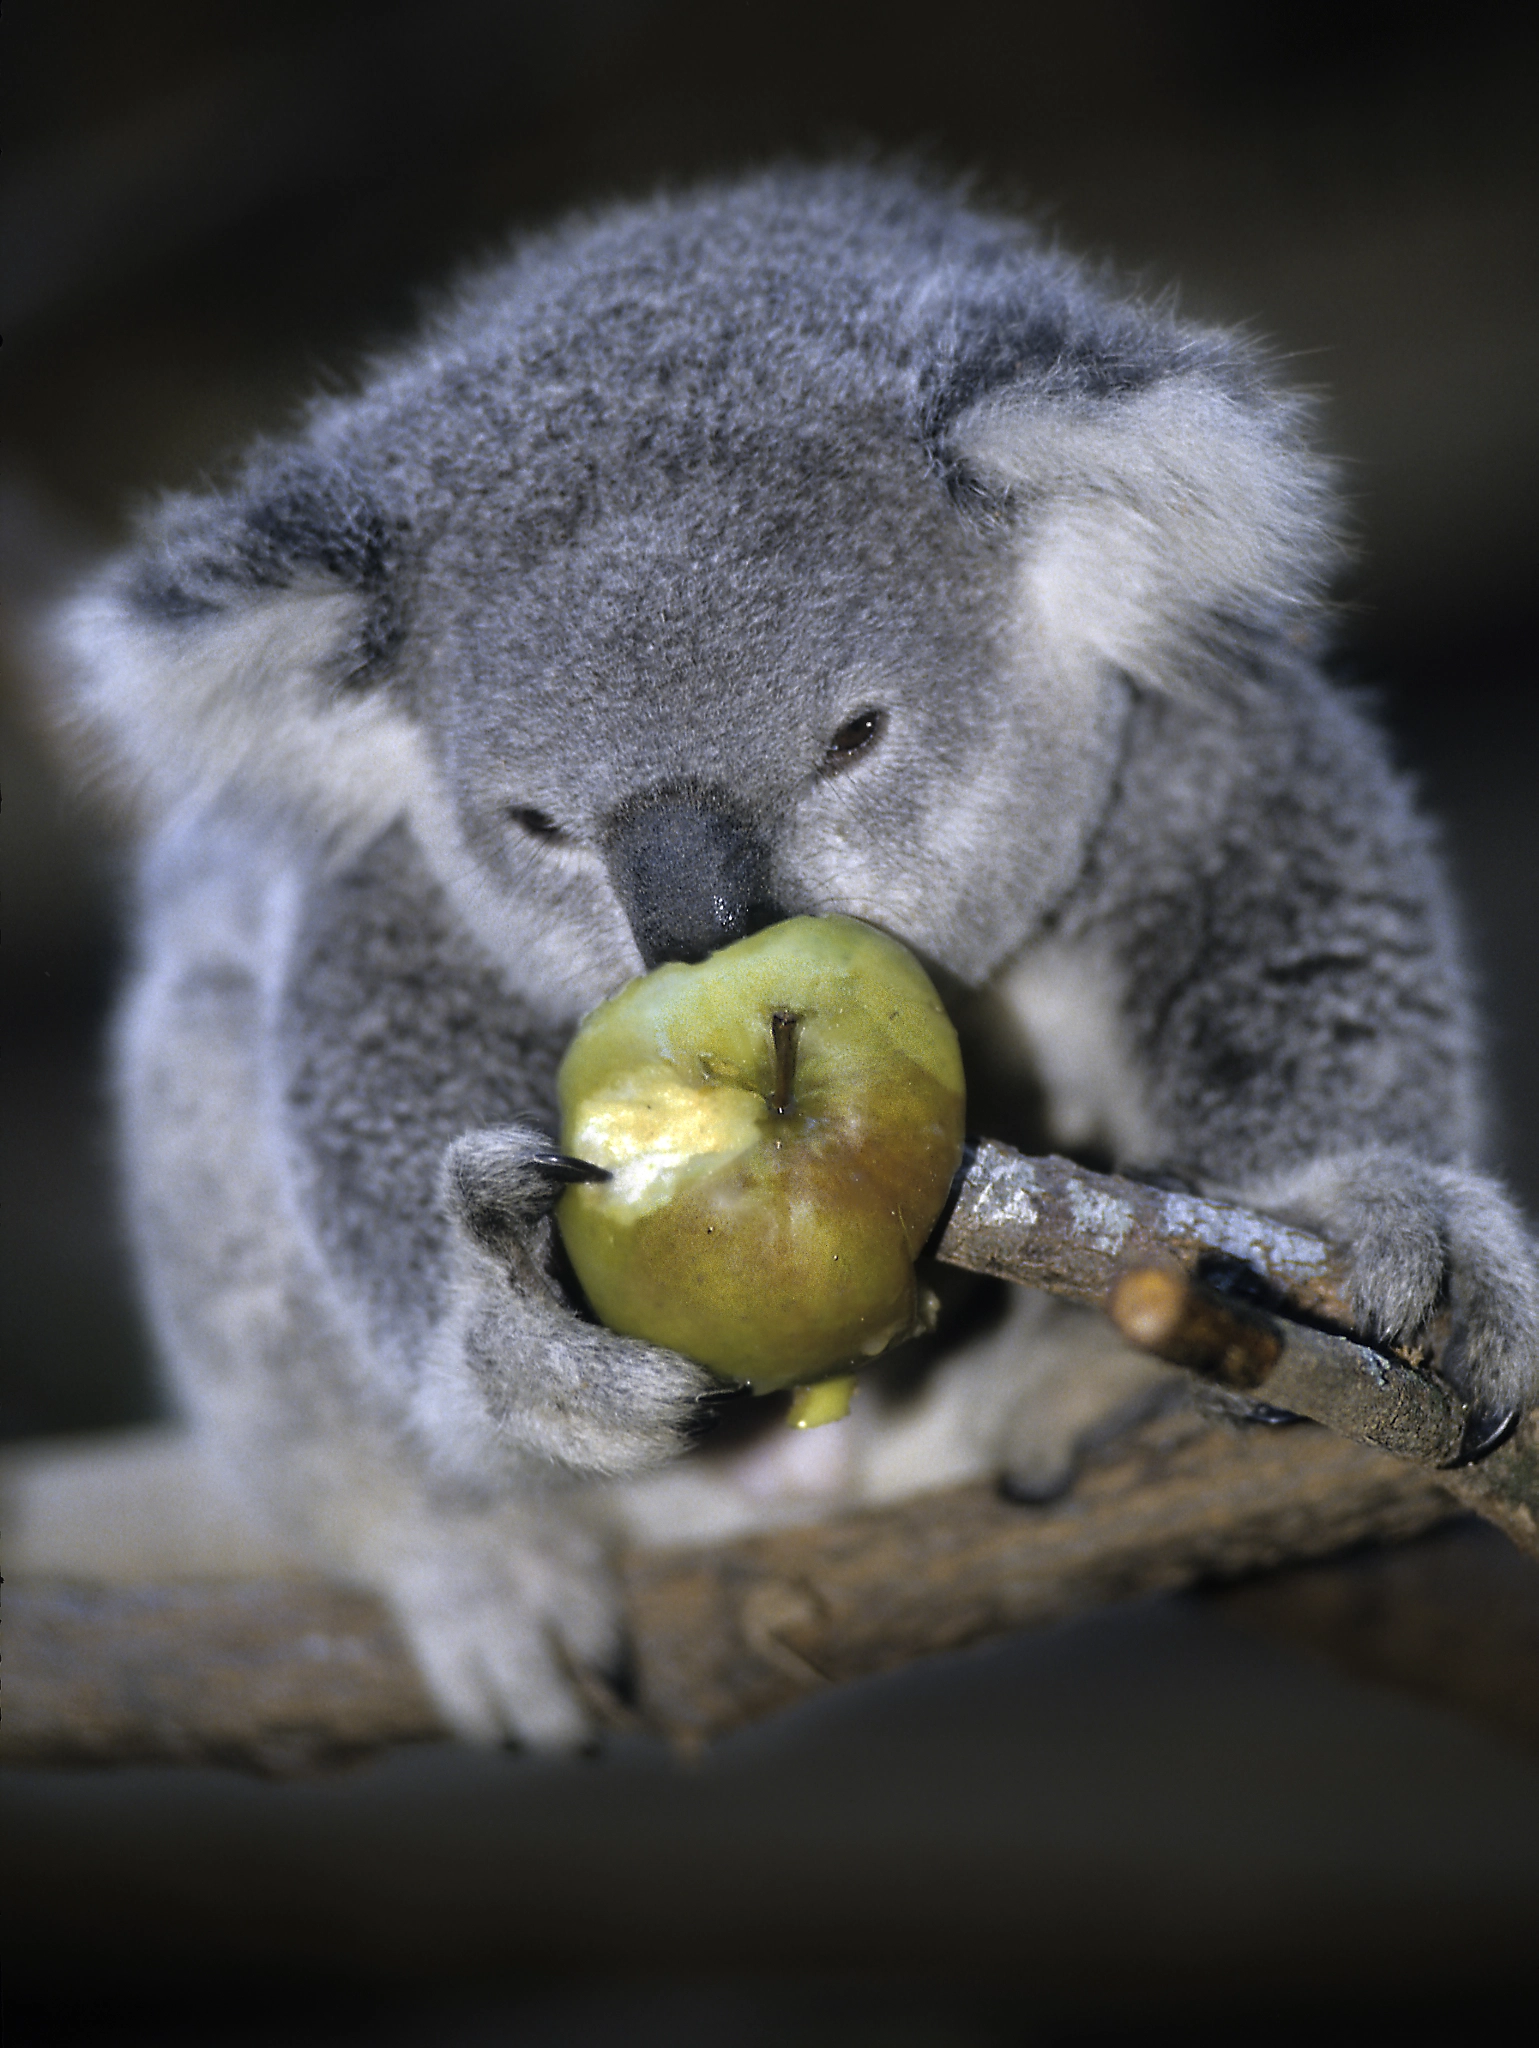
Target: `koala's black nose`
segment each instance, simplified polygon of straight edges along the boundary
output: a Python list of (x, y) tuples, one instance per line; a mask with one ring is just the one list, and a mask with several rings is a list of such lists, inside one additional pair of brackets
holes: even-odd
[(725, 793), (697, 785), (671, 785), (630, 800), (616, 812), (605, 842), (610, 873), (648, 970), (666, 961), (695, 961), (781, 916), (770, 899), (767, 850), (762, 840)]

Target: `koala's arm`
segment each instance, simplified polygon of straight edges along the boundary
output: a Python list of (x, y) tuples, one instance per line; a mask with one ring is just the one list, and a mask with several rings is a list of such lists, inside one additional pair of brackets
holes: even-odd
[(534, 1464), (596, 1474), (632, 1471), (671, 1457), (710, 1414), (711, 1376), (670, 1352), (616, 1336), (578, 1314), (562, 1282), (551, 1209), (573, 1173), (555, 1147), (555, 1071), (564, 1037), (509, 989), (458, 926), (403, 827), (394, 828), (339, 874), (311, 889), (281, 1000), (277, 1029), (286, 1120), (310, 1225), (341, 1290), (365, 1325), (370, 1350), (402, 1383), (413, 1431), (434, 1470), (482, 1485)]
[(1120, 1134), (1125, 1152), (1169, 1162), (1257, 1207), (1313, 1225), (1345, 1250), (1362, 1326), (1385, 1339), (1414, 1340), (1446, 1300), (1454, 1332), (1440, 1364), (1474, 1403), (1469, 1448), (1539, 1388), (1539, 1277), (1533, 1244), (1509, 1195), (1474, 1163), (1479, 1142), (1479, 1052), (1453, 912), (1432, 838), (1386, 759), (1381, 738), (1303, 662), (1275, 652), (1229, 692), (1198, 708), (1174, 695), (1148, 697), (1134, 714), (1119, 808), (1087, 871), (1079, 902), (1078, 935), (1104, 963), (1136, 1107)]
[(146, 872), (140, 963), (116, 1035), (126, 1172), (150, 1305), (177, 1396), (213, 1459), (284, 1541), (322, 1567), (375, 1586), (391, 1603), (446, 1722), (467, 1739), (572, 1744), (589, 1732), (575, 1673), (610, 1670), (621, 1648), (601, 1503), (559, 1471), (659, 1461), (681, 1443), (704, 1378), (682, 1360), (592, 1327), (565, 1305), (551, 1276), (547, 1178), (530, 1162), (553, 1149), (547, 1131), (559, 1035), (498, 982), (426, 878), (407, 829), (391, 828), (339, 869), (292, 862), (271, 819), (237, 814), (233, 828), (195, 819), (155, 843)]

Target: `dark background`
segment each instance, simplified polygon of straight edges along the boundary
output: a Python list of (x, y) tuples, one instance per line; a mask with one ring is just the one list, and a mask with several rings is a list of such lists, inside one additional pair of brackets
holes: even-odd
[[(54, 776), (25, 641), (36, 608), (119, 533), (137, 496), (197, 479), (410, 319), (417, 291), (505, 234), (576, 204), (794, 151), (910, 150), (1040, 214), (1066, 242), (1270, 339), (1325, 401), (1361, 548), (1341, 609), (1341, 672), (1372, 691), (1446, 831), (1494, 1021), (1494, 1157), (1539, 1208), (1538, 985), (1534, 532), (1539, 531), (1535, 31), (1498, 6), (1419, 16), (1404, 8), (1006, 5), (702, 4), (702, 0), (211, 5), (18, 0), (5, 9), (4, 438), (6, 861), (5, 1434), (29, 1437), (143, 1419), (156, 1404), (114, 1222), (98, 1041), (115, 971), (119, 853), (107, 817)], [(1240, 1632), (1197, 1598), (1112, 1614), (848, 1695), (731, 1744), (689, 1776), (640, 1743), (588, 1769), (422, 1752), (319, 1786), (261, 1787), (211, 1773), (12, 1780), (13, 1959), (26, 1983), (28, 2039), (380, 2040), (985, 2042), (1300, 2024), (1345, 2001), (1359, 2030), (1459, 2027), (1533, 1973), (1539, 1762), (1489, 1726), (1359, 1684)]]

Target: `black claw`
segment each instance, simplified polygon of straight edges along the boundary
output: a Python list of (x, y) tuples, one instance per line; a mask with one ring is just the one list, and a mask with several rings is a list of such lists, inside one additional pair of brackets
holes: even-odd
[(728, 1383), (707, 1388), (695, 1394), (690, 1414), (679, 1425), (681, 1434), (687, 1442), (696, 1442), (712, 1433), (720, 1424), (725, 1415), (749, 1397), (751, 1390), (746, 1383)]
[(975, 1161), (980, 1140), (968, 1136), (964, 1141), (962, 1156), (954, 1175), (943, 1206), (924, 1248), (925, 1255), (931, 1254), (944, 1235), (960, 1196), (963, 1185)]
[(527, 1162), (533, 1169), (553, 1181), (568, 1184), (588, 1183), (592, 1185), (607, 1182), (613, 1178), (610, 1170), (570, 1156), (554, 1152), (534, 1155)]
[(707, 1404), (714, 1409), (742, 1403), (752, 1397), (751, 1385), (746, 1382), (727, 1382), (709, 1388), (697, 1394), (695, 1398), (697, 1404)]
[(1459, 1469), (1480, 1461), (1508, 1440), (1517, 1427), (1521, 1414), (1519, 1405), (1504, 1409), (1476, 1402), (1468, 1412), (1459, 1449), (1456, 1455), (1445, 1463), (1442, 1469)]
[(601, 1681), (623, 1709), (638, 1711), (640, 1706), (639, 1675), (631, 1644), (626, 1641), (613, 1662), (600, 1673)]
[(680, 1424), (680, 1433), (687, 1442), (697, 1442), (707, 1436), (718, 1427), (722, 1418), (718, 1407), (698, 1402), (693, 1410)]
[(1295, 1412), (1271, 1404), (1247, 1399), (1242, 1420), (1253, 1425), (1269, 1427), (1288, 1427), (1299, 1423), (1305, 1419)]
[(997, 1490), (1000, 1498), (1014, 1505), (1041, 1507), (1050, 1505), (1066, 1496), (1070, 1490), (1076, 1475), (1072, 1468), (1067, 1469), (1044, 1480), (1033, 1480), (1006, 1472), (997, 1481)]

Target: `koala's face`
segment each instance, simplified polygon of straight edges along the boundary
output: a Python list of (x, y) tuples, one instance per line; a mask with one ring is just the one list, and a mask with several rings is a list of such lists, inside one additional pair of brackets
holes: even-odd
[[(1015, 536), (961, 516), (918, 448), (878, 414), (821, 436), (803, 419), (764, 447), (726, 435), (694, 469), (632, 457), (610, 474), (588, 454), (532, 500), (527, 466), (503, 488), (469, 493), (449, 511), (418, 589), (411, 659), (462, 831), (486, 883), (517, 915), (521, 947), (549, 942), (551, 969), (584, 1005), (661, 958), (692, 958), (779, 914), (849, 912), (893, 932), (934, 965), (977, 983), (1023, 940), (1072, 875), (1110, 775), (1122, 700), (1114, 683), (1088, 687), (1059, 674), (1034, 631)], [(549, 518), (554, 484), (592, 501), (565, 522)]]
[(229, 494), (171, 504), (138, 557), (81, 602), (67, 631), (96, 712), (163, 811), (226, 801), (329, 852), (409, 818), (442, 884), (522, 995), (571, 1020), (650, 961), (696, 955), (779, 913), (849, 911), (895, 933), (934, 967), (977, 985), (1018, 949), (1067, 891), (1108, 803), (1132, 689), (1176, 692), (1195, 705), (1222, 643), (1306, 631), (1333, 554), (1323, 473), (1300, 444), (1296, 410), (1270, 393), (1232, 343), (1104, 294), (1029, 234), (919, 184), (841, 171), (780, 174), (578, 222), (474, 280), (402, 357), (315, 414), (302, 441), (258, 453)]

